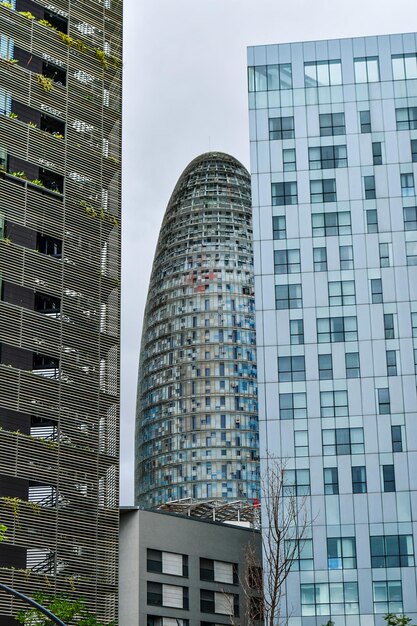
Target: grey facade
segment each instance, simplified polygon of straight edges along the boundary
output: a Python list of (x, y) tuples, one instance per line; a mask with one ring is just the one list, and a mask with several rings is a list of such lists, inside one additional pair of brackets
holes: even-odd
[(306, 505), (313, 522), (311, 534), (288, 581), (285, 610), (291, 626), (314, 626), (332, 618), (337, 626), (381, 624), (383, 614), (390, 612), (417, 616), (415, 551), (417, 538), (417, 429), (416, 425), (417, 301), (417, 215), (415, 187), (417, 152), (417, 79), (416, 34), (398, 35), (253, 47), (248, 50), (250, 124), (259, 397), (260, 449), (287, 460), (288, 490), (307, 498)]
[(245, 623), (246, 602), (238, 580), (244, 575), (246, 564), (245, 550), (250, 543), (260, 549), (260, 534), (256, 531), (220, 523), (203, 521), (187, 517), (136, 508), (121, 509), (120, 540), (119, 597), (120, 601), (119, 626), (220, 626), (232, 623)]
[(136, 429), (136, 502), (149, 507), (188, 497), (200, 500), (248, 500), (258, 497), (259, 475), (252, 237), (250, 179), (246, 170), (234, 157), (212, 151), (195, 158), (182, 174), (169, 201), (162, 225), (155, 255), (144, 318), (139, 372)]
[[(102, 623), (112, 622), (117, 613), (119, 373), (120, 212), (122, 1), (116, 0), (43, 1), (15, 0), (0, 3), (0, 522), (7, 526), (6, 539), (0, 545), (0, 581), (31, 596), (36, 590), (83, 597)], [(0, 598), (0, 625), (7, 626), (18, 624), (13, 616), (22, 606), (3, 592)]]

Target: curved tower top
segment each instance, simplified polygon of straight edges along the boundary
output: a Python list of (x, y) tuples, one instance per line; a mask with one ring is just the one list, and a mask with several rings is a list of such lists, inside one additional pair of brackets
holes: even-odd
[(247, 170), (234, 158), (224, 153), (210, 152), (195, 158), (183, 172), (169, 201), (162, 224), (154, 260), (144, 318), (139, 372), (136, 427), (136, 471), (135, 494), (137, 503), (150, 507), (183, 498), (235, 500), (257, 498), (259, 489), (258, 440), (252, 235), (250, 179)]

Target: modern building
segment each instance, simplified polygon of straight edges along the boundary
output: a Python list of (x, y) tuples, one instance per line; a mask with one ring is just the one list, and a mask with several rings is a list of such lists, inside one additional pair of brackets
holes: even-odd
[(415, 551), (417, 547), (417, 428), (416, 424), (417, 292), (417, 205), (415, 189), (417, 151), (417, 49), (415, 34), (398, 35), (262, 46), (249, 48), (249, 91), (259, 390), (260, 450), (286, 460), (287, 491), (307, 499), (305, 505), (314, 524), (288, 579), (285, 611), (292, 626), (318, 626), (331, 618), (337, 626), (381, 624), (384, 613), (404, 613), (417, 619)]
[[(200, 518), (132, 508), (122, 508), (120, 530), (120, 603), (119, 626), (220, 626), (234, 624), (246, 624), (247, 604), (248, 599), (241, 584), (247, 570), (246, 552), (249, 547), (260, 554), (260, 535), (258, 531), (211, 521), (198, 511)], [(229, 507), (231, 516), (235, 515), (232, 503)]]
[[(118, 528), (119, 317), (120, 238), (121, 2), (117, 0), (54, 1), (11, 0), (0, 4), (0, 412), (0, 521), (8, 527), (5, 541), (0, 544), (0, 581), (30, 595), (39, 590), (52, 594), (60, 592), (86, 598), (90, 610), (106, 623), (116, 617)], [(0, 596), (0, 626), (16, 624), (13, 615), (21, 606), (4, 592)]]
[(251, 208), (250, 180), (246, 169), (233, 157), (213, 151), (195, 158), (181, 175), (168, 204), (157, 245), (144, 318), (138, 388), (136, 435), (136, 503), (149, 507), (184, 498), (232, 500), (258, 498), (258, 437)]

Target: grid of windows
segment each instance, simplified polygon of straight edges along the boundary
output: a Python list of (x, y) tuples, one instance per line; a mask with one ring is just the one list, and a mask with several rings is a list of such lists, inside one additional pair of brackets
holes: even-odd
[(323, 454), (326, 456), (334, 455), (357, 454), (364, 454), (364, 435), (363, 428), (350, 428), (324, 429), (322, 432)]
[(401, 193), (402, 197), (409, 197), (415, 195), (414, 174), (412, 173), (404, 173), (400, 175), (401, 185)]
[(286, 171), (295, 171), (296, 169), (296, 150), (294, 149), (283, 149), (283, 170)]
[(378, 219), (377, 210), (375, 209), (369, 209), (367, 210), (366, 211), (366, 217), (367, 233), (369, 234), (378, 232)]
[(319, 203), (334, 202), (337, 200), (336, 195), (336, 179), (320, 179), (318, 180), (310, 180), (310, 195), (311, 203)]
[(353, 246), (349, 245), (343, 245), (339, 247), (340, 269), (342, 270), (353, 269), (354, 267)]
[(412, 162), (417, 162), (417, 140), (411, 140), (411, 152)]
[(307, 87), (315, 87), (335, 85), (342, 85), (342, 79), (341, 60), (326, 60), (322, 61), (308, 62), (304, 63), (305, 85)]
[(292, 87), (292, 69), (291, 64), (269, 64), (271, 65), (255, 66), (250, 66), (248, 69), (248, 78), (249, 92), (256, 92), (289, 89)]
[(382, 280), (380, 279), (371, 279), (370, 281), (371, 297), (371, 302), (374, 304), (383, 302)]
[(320, 136), (332, 136), (343, 135), (346, 133), (345, 124), (345, 116), (343, 112), (339, 113), (335, 113), (319, 114)]
[(323, 271), (327, 271), (327, 252), (325, 247), (318, 247), (313, 249), (313, 257), (314, 271), (319, 272)]
[(311, 539), (306, 539), (301, 542), (289, 539), (285, 541), (285, 554), (292, 556), (293, 560), (292, 559), (291, 569), (297, 571), (302, 571), (313, 570), (313, 544)]
[(301, 284), (293, 284), (289, 285), (275, 285), (275, 297), (276, 309), (280, 310), (283, 309), (298, 309), (302, 307), (302, 289)]
[(395, 479), (395, 472), (394, 465), (390, 464), (382, 465), (383, 488), (384, 492), (395, 492), (396, 488)]
[(273, 216), (273, 239), (276, 240), (285, 239), (286, 237), (286, 220), (285, 216)]
[(348, 409), (348, 400), (347, 391), (343, 390), (337, 391), (320, 391), (320, 403), (321, 417), (333, 417), (346, 416), (349, 414)]
[(390, 265), (390, 244), (388, 243), (380, 243), (379, 246), (379, 251), (380, 267), (389, 267)]
[(378, 614), (385, 614), (389, 613), (398, 614), (403, 613), (402, 594), (401, 580), (390, 580), (388, 581), (373, 581), (373, 596), (374, 612)]
[(355, 283), (352, 279), (348, 281), (334, 281), (328, 283), (328, 288), (329, 306), (345, 306), (352, 305), (356, 303), (355, 291)]
[(279, 382), (300, 381), (305, 381), (305, 356), (282, 356), (278, 358), (278, 378)]
[(351, 234), (351, 216), (349, 211), (339, 211), (341, 212), (318, 213), (314, 213), (311, 215), (312, 223), (312, 231), (313, 237), (317, 237), (339, 235), (344, 235)]
[(309, 616), (355, 614), (359, 614), (359, 603), (358, 586), (357, 582), (333, 582), (331, 583), (311, 583), (301, 584), (301, 607), (303, 616)]
[(380, 414), (389, 414), (391, 409), (390, 406), (390, 395), (389, 388), (380, 388), (377, 390), (378, 412)]
[(408, 241), (410, 242), (406, 242), (406, 259), (407, 265), (417, 265), (417, 241)]
[(379, 536), (370, 536), (371, 564), (372, 568), (410, 567), (414, 565), (414, 556), (413, 539), (412, 535), (383, 535)]
[(304, 325), (302, 319), (296, 319), (294, 320), (290, 320), (290, 345), (299, 345), (304, 344)]
[(398, 80), (413, 79), (417, 78), (417, 58), (415, 53), (410, 54), (404, 54), (392, 55), (392, 66), (393, 76), (394, 80)]
[(397, 374), (397, 364), (396, 351), (394, 350), (387, 350), (386, 353), (386, 357), (387, 375), (390, 376), (396, 376)]
[(271, 187), (272, 203), (273, 206), (278, 206), (291, 205), (296, 204), (298, 200), (297, 191), (297, 181), (292, 181), (289, 182), (272, 183)]
[(279, 407), (280, 419), (284, 420), (287, 419), (302, 419), (307, 417), (307, 404), (306, 393), (284, 393), (279, 395)]
[(397, 130), (410, 130), (417, 129), (417, 107), (404, 107), (402, 108), (396, 108), (395, 112), (396, 118), (396, 126)]
[(391, 426), (391, 431), (392, 451), (395, 452), (402, 452), (403, 450), (402, 437), (402, 429), (401, 425), (395, 425)]
[(310, 494), (310, 471), (307, 469), (285, 469), (283, 475), (283, 496), (306, 496)]
[(299, 273), (301, 270), (300, 253), (300, 249), (292, 249), (288, 250), (274, 250), (274, 272), (278, 274)]
[(372, 130), (371, 125), (371, 118), (370, 111), (368, 110), (363, 110), (359, 112), (360, 122), (360, 129), (361, 133), (365, 134), (367, 133), (371, 133)]
[(317, 339), (318, 343), (331, 343), (342, 342), (357, 341), (358, 337), (357, 326), (357, 320), (356, 316), (347, 316), (343, 317), (319, 318), (317, 320)]
[(357, 565), (356, 558), (356, 543), (354, 537), (336, 537), (327, 539), (328, 569), (356, 569)]
[(373, 142), (372, 145), (373, 165), (379, 165), (383, 164), (382, 147), (382, 143), (380, 142)]
[(269, 118), (269, 140), (277, 140), (290, 139), (294, 138), (294, 117), (290, 116), (283, 117)]
[(333, 379), (332, 354), (318, 354), (319, 375), (319, 379), (324, 380)]
[(348, 164), (347, 159), (347, 150), (346, 145), (335, 145), (331, 146), (309, 147), (309, 167), (311, 170), (316, 169), (330, 169), (343, 167), (347, 167)]
[(336, 466), (331, 468), (323, 468), (324, 487), (324, 491), (325, 495), (336, 495), (339, 493), (338, 470)]
[(376, 197), (375, 177), (372, 175), (368, 176), (364, 176), (363, 178), (364, 186), (364, 195), (365, 199), (375, 199)]
[(366, 466), (352, 466), (351, 471), (352, 469), (352, 491), (354, 494), (361, 493), (366, 493), (367, 491), (366, 470)]
[(306, 430), (294, 431), (294, 439), (295, 457), (304, 457), (308, 456), (308, 431)]
[(388, 314), (384, 314), (384, 335), (385, 339), (394, 339), (395, 337), (394, 316), (394, 314), (390, 313)]
[(350, 352), (345, 354), (345, 358), (346, 378), (360, 378), (360, 367), (359, 352)]
[(378, 57), (363, 57), (354, 59), (355, 83), (379, 82), (379, 66)]
[(417, 312), (412, 312), (411, 315), (412, 336), (414, 338), (416, 338), (417, 336)]

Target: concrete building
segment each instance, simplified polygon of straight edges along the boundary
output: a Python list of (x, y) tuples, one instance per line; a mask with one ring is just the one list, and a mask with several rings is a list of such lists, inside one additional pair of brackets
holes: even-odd
[[(118, 530), (119, 320), (120, 242), (120, 158), (122, 1), (118, 0), (45, 1), (13, 0), (0, 4), (0, 448), (0, 521), (8, 527), (5, 541), (0, 544), (1, 581), (29, 595), (38, 590), (85, 597), (90, 610), (106, 623), (116, 617)], [(7, 626), (17, 624), (12, 615), (21, 607), (2, 592), (0, 599), (0, 625)]]
[(246, 570), (246, 547), (251, 544), (260, 550), (260, 533), (246, 528), (208, 521), (204, 516), (197, 518), (135, 508), (122, 508), (120, 530), (120, 603), (119, 626), (218, 626), (244, 623), (247, 606), (241, 583)]
[(287, 460), (287, 490), (304, 497), (314, 526), (288, 579), (285, 610), (291, 626), (318, 626), (330, 618), (339, 626), (380, 624), (386, 612), (417, 616), (415, 550), (417, 534), (417, 429), (416, 425), (417, 301), (417, 214), (415, 186), (417, 154), (417, 35), (409, 34), (252, 47), (248, 50), (250, 124), (260, 431), (260, 449)]
[(136, 502), (147, 507), (185, 498), (231, 500), (250, 500), (258, 497), (259, 481), (252, 239), (250, 181), (247, 171), (237, 160), (225, 154), (212, 152), (195, 158), (182, 174), (168, 203), (156, 250), (144, 318), (138, 388), (136, 434)]

